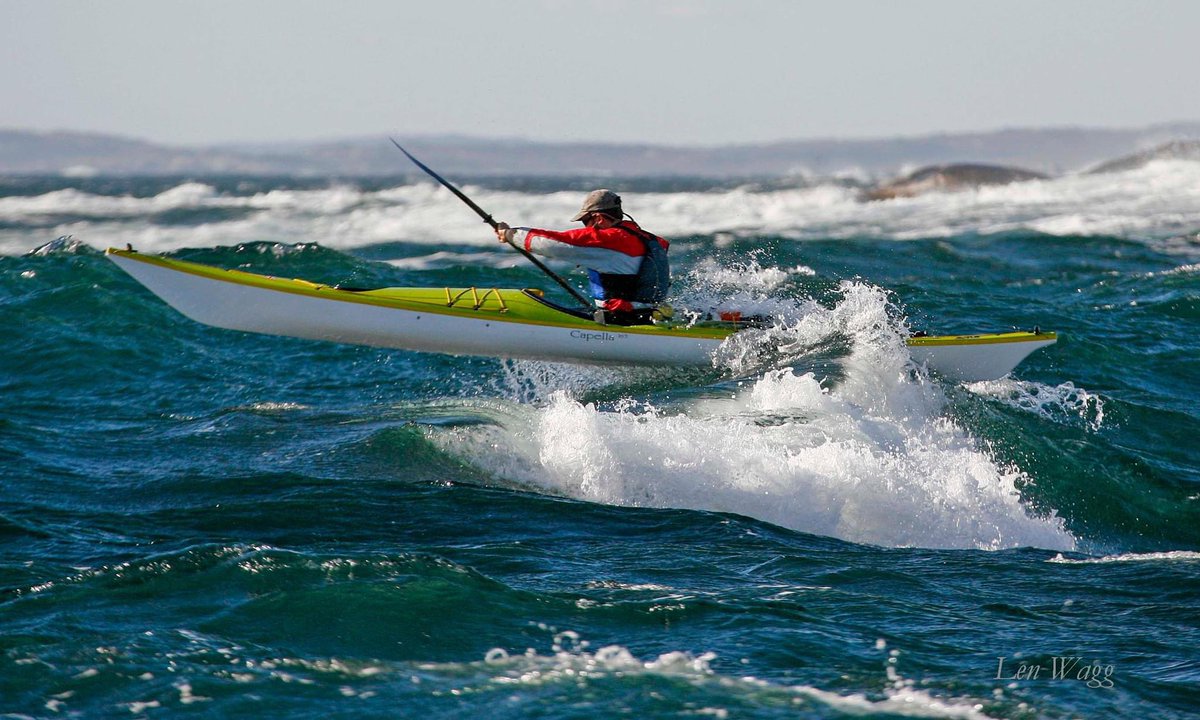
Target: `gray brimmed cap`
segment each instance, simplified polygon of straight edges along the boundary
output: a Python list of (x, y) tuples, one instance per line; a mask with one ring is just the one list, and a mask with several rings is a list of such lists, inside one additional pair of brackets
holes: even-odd
[(612, 210), (621, 211), (621, 199), (619, 195), (609, 189), (597, 189), (587, 195), (581, 209), (571, 220), (580, 222), (587, 214)]

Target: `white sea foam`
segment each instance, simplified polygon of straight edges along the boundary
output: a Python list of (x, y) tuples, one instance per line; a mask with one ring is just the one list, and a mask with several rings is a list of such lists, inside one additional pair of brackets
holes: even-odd
[[(288, 657), (246, 658), (241, 647), (214, 646), (225, 659), (229, 680), (246, 685), (275, 681), (310, 686), (336, 684), (342, 697), (370, 698), (383, 692), (408, 693), (437, 698), (471, 697), (484, 704), (493, 698), (519, 710), (523, 701), (543, 708), (549, 698), (624, 692), (667, 694), (673, 698), (702, 696), (705, 705), (684, 712), (703, 717), (728, 718), (759, 707), (786, 708), (802, 713), (813, 708), (854, 716), (882, 715), (921, 718), (957, 718), (963, 720), (988, 720), (983, 700), (969, 697), (940, 697), (899, 673), (899, 650), (889, 651), (882, 687), (878, 691), (841, 693), (803, 684), (787, 685), (751, 676), (732, 674), (713, 668), (716, 653), (673, 650), (642, 658), (620, 643), (594, 648), (575, 631), (559, 631), (539, 623), (539, 629), (554, 634), (548, 651), (528, 648), (521, 652), (494, 646), (479, 661), (369, 662), (334, 657), (317, 659)], [(197, 695), (187, 680), (180, 680), (173, 684), (184, 704), (211, 700)], [(207, 659), (215, 643), (206, 637), (188, 638)], [(154, 705), (140, 702), (123, 704), (140, 713)], [(188, 662), (187, 655), (174, 655), (176, 662)], [(987, 703), (1004, 696), (1000, 691), (987, 699)], [(148, 673), (139, 679), (153, 680)]]
[[(727, 237), (777, 235), (794, 239), (872, 237), (902, 239), (991, 233), (1024, 229), (1058, 235), (1101, 234), (1147, 238), (1194, 255), (1195, 242), (1167, 244), (1200, 226), (1200, 163), (1163, 160), (1123, 173), (1072, 176), (878, 202), (861, 202), (857, 190), (834, 184), (756, 192), (747, 187), (707, 192), (630, 193), (626, 208), (649, 227), (669, 238), (696, 235)], [(368, 192), (345, 184), (316, 189), (274, 190), (251, 195), (229, 195), (201, 183), (188, 182), (148, 198), (96, 195), (69, 188), (40, 195), (0, 197), (0, 218), (15, 224), (51, 219), (51, 226), (32, 243), (27, 229), (8, 229), (0, 232), (0, 254), (21, 254), (55, 236), (73, 233), (96, 248), (131, 242), (143, 250), (155, 252), (256, 241), (313, 242), (347, 250), (392, 241), (492, 245), (495, 238), (452, 194), (428, 182)], [(484, 207), (511, 223), (562, 228), (578, 208), (579, 192), (532, 193), (465, 186), (464, 190)], [(244, 209), (234, 217), (203, 224), (156, 224), (149, 219), (169, 209)]]
[(777, 267), (763, 267), (755, 260), (742, 264), (724, 265), (709, 257), (701, 260), (692, 271), (693, 276), (705, 279), (707, 283), (715, 287), (724, 287), (768, 292), (777, 288), (790, 278), (792, 272), (807, 275), (813, 272), (810, 268), (799, 266), (790, 272)]
[[(942, 698), (916, 686), (915, 682), (902, 676), (896, 669), (896, 650), (887, 663), (887, 683), (876, 698), (862, 693), (841, 694), (807, 685), (782, 685), (750, 676), (734, 676), (715, 671), (711, 664), (716, 654), (671, 651), (643, 661), (622, 645), (608, 645), (594, 650), (573, 631), (557, 633), (551, 653), (540, 653), (531, 648), (524, 653), (512, 654), (500, 647), (487, 652), (483, 661), (460, 663), (424, 663), (418, 667), (423, 673), (422, 683), (436, 695), (447, 693), (454, 695), (502, 692), (509, 694), (522, 689), (563, 687), (574, 692), (606, 677), (639, 684), (643, 679), (666, 678), (685, 681), (692, 687), (704, 690), (709, 705), (692, 713), (720, 718), (731, 716), (730, 710), (719, 705), (730, 704), (735, 716), (743, 705), (789, 707), (799, 711), (814, 705), (855, 716), (891, 715), (921, 718), (959, 718), (965, 720), (985, 720), (992, 717), (983, 712), (983, 701), (967, 698)], [(451, 691), (441, 689), (448, 682), (453, 684)]]
[(1104, 410), (1105, 404), (1101, 396), (1078, 387), (1069, 381), (1055, 386), (1007, 377), (1001, 379), (972, 383), (965, 386), (968, 390), (981, 396), (993, 398), (1005, 404), (1037, 415), (1045, 419), (1060, 423), (1080, 421), (1091, 430), (1098, 431), (1103, 427), (1105, 414)]
[(1146, 277), (1151, 277), (1165, 275), (1189, 275), (1200, 274), (1200, 263), (1192, 263), (1156, 273), (1148, 273)]
[(507, 253), (459, 253), (440, 251), (428, 255), (411, 257), (387, 261), (390, 265), (403, 269), (420, 271), (464, 266), (503, 268), (517, 266), (527, 261), (515, 255)]
[(1061, 553), (1052, 558), (1048, 562), (1067, 564), (1094, 564), (1140, 562), (1195, 562), (1200, 561), (1200, 552), (1188, 551), (1168, 551), (1164, 552), (1142, 553), (1126, 553), (1108, 556), (1084, 558), (1066, 558)]
[(839, 360), (844, 376), (836, 382), (790, 368), (769, 370), (711, 397), (652, 403), (631, 401), (606, 411), (558, 389), (502, 424), (485, 429), (430, 429), (430, 437), (448, 451), (493, 473), (498, 479), (547, 492), (605, 504), (698, 509), (738, 513), (797, 530), (877, 545), (993, 549), (1029, 545), (1070, 551), (1076, 543), (1057, 517), (1033, 517), (1022, 503), (1017, 486), (1030, 481), (1020, 469), (1000, 464), (964, 429), (944, 416), (945, 399), (939, 388), (915, 371), (908, 356), (899, 326), (888, 318), (885, 295), (879, 289), (849, 282), (843, 286), (844, 300), (800, 329), (821, 333), (837, 332), (848, 337), (849, 353)]
[(236, 410), (246, 410), (254, 412), (267, 413), (283, 413), (309, 409), (310, 406), (293, 402), (260, 402), (234, 408)]

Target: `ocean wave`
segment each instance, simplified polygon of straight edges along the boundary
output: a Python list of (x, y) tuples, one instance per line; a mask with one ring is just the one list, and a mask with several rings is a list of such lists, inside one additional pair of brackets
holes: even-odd
[[(54, 712), (112, 713), (115, 709), (140, 715), (149, 710), (185, 709), (199, 703), (212, 714), (236, 714), (250, 700), (271, 708), (285, 707), (300, 694), (307, 706), (339, 702), (338, 708), (357, 708), (356, 713), (418, 706), (436, 716), (443, 707), (476, 716), (517, 717), (545, 714), (545, 709), (578, 704), (582, 696), (609, 709), (639, 716), (668, 706), (679, 714), (719, 719), (764, 714), (831, 718), (875, 716), (979, 720), (1008, 716), (1004, 706), (1017, 704), (998, 688), (983, 699), (956, 690), (930, 687), (900, 673), (901, 650), (889, 650), (881, 640), (863, 653), (878, 653), (881, 667), (869, 690), (824, 689), (813, 684), (780, 682), (718, 668), (719, 657), (713, 652), (666, 650), (642, 656), (628, 646), (612, 642), (595, 648), (578, 633), (537, 623), (525, 634), (548, 640), (549, 648), (491, 648), (472, 659), (448, 660), (435, 651), (425, 660), (368, 659), (337, 653), (304, 653), (231, 640), (221, 634), (185, 628), (153, 631), (75, 652), (70, 658), (54, 658), (58, 666), (71, 669), (72, 676), (42, 693), (44, 707)], [(19, 662), (47, 664), (46, 660), (17, 651)]]
[(1080, 422), (1093, 431), (1098, 431), (1104, 426), (1105, 412), (1105, 402), (1103, 397), (1076, 386), (1070, 381), (1054, 386), (1007, 377), (998, 380), (982, 381), (965, 385), (969, 391), (981, 396), (993, 398), (1007, 405), (1036, 415), (1042, 418), (1061, 424)]
[[(758, 190), (744, 187), (700, 191), (627, 193), (626, 209), (653, 230), (667, 237), (707, 236), (736, 238), (769, 235), (797, 240), (868, 237), (900, 240), (1023, 231), (1063, 236), (1092, 235), (1149, 238), (1162, 243), (1200, 226), (1200, 163), (1163, 160), (1123, 173), (1070, 176), (864, 204), (855, 190), (838, 184)], [(31, 249), (27, 233), (75, 234), (97, 248), (134, 242), (142, 251), (155, 252), (257, 241), (318, 242), (332, 248), (351, 249), (393, 242), (494, 246), (492, 235), (456, 197), (428, 182), (368, 191), (347, 182), (320, 188), (262, 190), (249, 195), (224, 192), (202, 182), (186, 182), (149, 197), (100, 195), (69, 188), (32, 196), (11, 195), (0, 199), (0, 254), (21, 254)], [(463, 189), (482, 206), (513, 225), (564, 227), (580, 203), (577, 191), (528, 192), (466, 185)], [(233, 214), (189, 215), (187, 223), (171, 222), (172, 211), (239, 210)]]
[(1074, 549), (1075, 541), (1058, 518), (1033, 516), (1022, 502), (1018, 488), (1029, 480), (1021, 470), (998, 463), (966, 430), (944, 416), (945, 399), (938, 387), (914, 371), (898, 326), (887, 316), (885, 295), (876, 288), (849, 283), (844, 289), (845, 300), (829, 312), (820, 332), (835, 329), (851, 338), (849, 353), (839, 360), (844, 376), (834, 381), (788, 367), (770, 370), (706, 397), (618, 404), (609, 409), (576, 399), (559, 387), (533, 407), (524, 406), (505, 423), (485, 429), (430, 431), (431, 440), (448, 452), (504, 480), (558, 495), (613, 505), (693, 509), (737, 513), (796, 530), (872, 545), (996, 549), (1031, 545), (1055, 549)]
[(1200, 263), (1190, 263), (1178, 267), (1163, 271), (1151, 273), (1147, 273), (1146, 277), (1185, 275), (1189, 276), (1200, 274)]
[(512, 693), (523, 689), (541, 694), (558, 690), (574, 693), (613, 681), (629, 687), (657, 687), (660, 695), (674, 696), (683, 691), (692, 699), (690, 714), (723, 718), (737, 715), (741, 711), (767, 706), (786, 707), (798, 712), (829, 711), (838, 716), (893, 714), (922, 718), (959, 718), (963, 720), (985, 720), (992, 717), (983, 711), (984, 702), (969, 698), (944, 698), (917, 687), (915, 682), (902, 676), (895, 667), (899, 653), (893, 650), (886, 664), (886, 685), (874, 698), (862, 693), (841, 694), (807, 685), (782, 685), (747, 675), (733, 676), (714, 671), (711, 663), (718, 658), (714, 653), (666, 652), (645, 660), (638, 658), (628, 648), (615, 644), (591, 650), (588, 642), (572, 631), (556, 632), (550, 654), (540, 653), (531, 648), (521, 654), (511, 654), (501, 647), (490, 650), (481, 661), (462, 663), (427, 663), (420, 666), (426, 677), (433, 676), (435, 694), (456, 696), (495, 693)]
[(1188, 551), (1167, 551), (1165, 552), (1135, 553), (1125, 553), (1100, 557), (1080, 558), (1068, 558), (1059, 553), (1047, 562), (1066, 564), (1096, 564), (1119, 563), (1162, 562), (1195, 562), (1200, 561), (1200, 552)]
[(400, 259), (387, 260), (388, 264), (404, 270), (424, 271), (464, 266), (477, 267), (505, 268), (520, 264), (525, 261), (515, 255), (504, 253), (483, 253), (479, 252), (469, 253), (439, 251), (428, 255), (408, 257)]

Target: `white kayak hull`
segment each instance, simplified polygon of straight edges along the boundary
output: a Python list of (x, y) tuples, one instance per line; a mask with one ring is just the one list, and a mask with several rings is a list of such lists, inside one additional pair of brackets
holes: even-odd
[[(703, 366), (712, 364), (713, 355), (725, 339), (741, 329), (736, 324), (615, 326), (600, 324), (543, 301), (532, 291), (485, 289), (388, 288), (358, 291), (219, 268), (128, 251), (108, 250), (108, 258), (183, 315), (204, 324), (232, 330), (417, 351), (593, 364)], [(908, 342), (914, 362), (950, 379), (969, 382), (1004, 377), (1032, 352), (1057, 341), (1054, 333), (1023, 332), (984, 335), (913, 337)]]
[(413, 309), (347, 301), (334, 297), (335, 288), (323, 288), (330, 297), (284, 292), (272, 288), (220, 280), (109, 253), (111, 260), (175, 309), (197, 322), (225, 329), (388, 348), (456, 354), (596, 364), (673, 365), (709, 365), (713, 353), (725, 338), (638, 332), (624, 327), (581, 322), (568, 325), (544, 325), (509, 319), (505, 314), (460, 316), (440, 313), (433, 309)]
[[(994, 335), (946, 336), (930, 339), (942, 342), (918, 345), (922, 338), (909, 339), (908, 348), (913, 361), (943, 376), (962, 382), (974, 382), (997, 379), (1008, 375), (1027, 357), (1036, 350), (1054, 344), (1058, 338), (1055, 333), (1009, 333)], [(1005, 339), (1014, 335), (1018, 336), (1009, 341)]]

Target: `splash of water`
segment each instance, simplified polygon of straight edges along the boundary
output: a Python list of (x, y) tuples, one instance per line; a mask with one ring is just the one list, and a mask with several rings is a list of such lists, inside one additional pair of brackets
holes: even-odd
[(1053, 387), (1040, 383), (1009, 378), (972, 383), (965, 386), (969, 391), (981, 396), (993, 398), (1007, 405), (1033, 414), (1056, 423), (1081, 422), (1094, 433), (1103, 427), (1105, 415), (1105, 403), (1102, 397), (1068, 382)]
[(1018, 488), (1030, 480), (1020, 469), (999, 465), (966, 430), (943, 415), (946, 400), (938, 387), (914, 370), (904, 345), (902, 325), (890, 319), (883, 291), (858, 283), (845, 283), (842, 301), (809, 324), (823, 332), (841, 332), (850, 338), (850, 353), (840, 360), (845, 376), (836, 383), (790, 367), (772, 369), (707, 398), (624, 403), (609, 411), (578, 400), (562, 388), (553, 391), (521, 421), (480, 434), (454, 431), (433, 437), (449, 451), (524, 487), (605, 504), (694, 509), (738, 513), (802, 531), (878, 545), (994, 549), (1029, 545), (1070, 550), (1076, 543), (1057, 517), (1036, 517), (1022, 503)]

